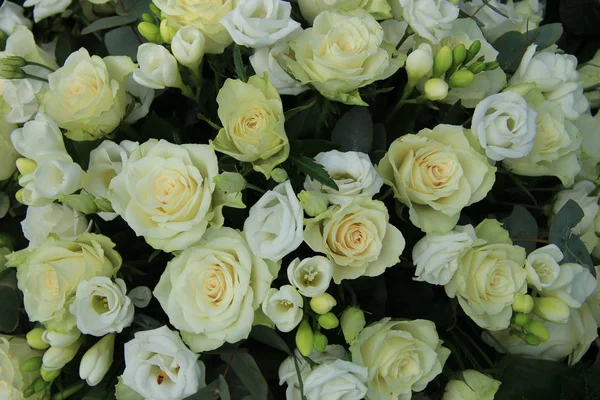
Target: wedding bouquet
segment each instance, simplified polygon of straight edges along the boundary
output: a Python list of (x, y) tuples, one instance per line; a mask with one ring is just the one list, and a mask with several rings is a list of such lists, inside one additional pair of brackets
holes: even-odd
[(516, 0), (28, 0), (22, 3), (5, 1), (0, 8), (0, 389), (0, 399), (204, 400), (209, 399), (378, 400), (599, 399), (600, 249), (600, 59), (597, 2)]

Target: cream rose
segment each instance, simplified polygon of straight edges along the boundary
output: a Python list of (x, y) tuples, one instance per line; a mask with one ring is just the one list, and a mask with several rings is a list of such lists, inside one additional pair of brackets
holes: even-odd
[(465, 370), (460, 373), (460, 379), (453, 379), (449, 381), (445, 388), (445, 392), (441, 400), (493, 400), (501, 384), (502, 383), (475, 370)]
[(379, 276), (388, 268), (399, 262), (399, 258), (405, 246), (405, 241), (401, 232), (389, 223), (389, 217), (387, 209), (382, 202), (358, 196), (353, 202), (343, 206), (332, 206), (324, 213), (313, 219), (307, 220), (304, 235), (305, 241), (314, 251), (325, 254), (333, 263), (333, 281), (338, 284), (344, 279), (355, 279), (361, 276)]
[(161, 14), (166, 18), (168, 25), (179, 28), (191, 25), (195, 27), (201, 31), (205, 37), (206, 41), (205, 53), (209, 54), (219, 54), (223, 53), (224, 49), (232, 43), (231, 37), (221, 22), (226, 15), (234, 9), (234, 0), (210, 0), (201, 2), (193, 0), (153, 0), (153, 3), (161, 10)]
[(433, 130), (423, 129), (417, 135), (411, 134), (405, 135), (394, 141), (378, 166), (378, 171), (384, 182), (393, 188), (395, 197), (410, 208), (409, 213), (411, 222), (427, 233), (444, 233), (450, 231), (456, 224), (464, 207), (482, 200), (493, 186), (496, 168), (489, 165), (484, 156), (473, 149), (469, 143), (462, 127), (449, 125), (438, 125)]
[(427, 320), (417, 320), (395, 321), (387, 317), (368, 326), (361, 331), (355, 344), (350, 347), (353, 363), (368, 368), (368, 387), (367, 398), (386, 400), (395, 400), (399, 398), (409, 398), (413, 392), (422, 391), (427, 385), (431, 381), (442, 372), (443, 367), (451, 351), (442, 346), (434, 323)]
[(63, 204), (53, 203), (38, 207), (28, 207), (25, 218), (21, 223), (23, 234), (29, 241), (29, 248), (38, 247), (50, 234), (55, 234), (62, 240), (68, 241), (77, 239), (75, 238), (88, 230), (88, 223), (84, 215), (68, 206)]
[[(40, 375), (39, 370), (34, 372), (23, 372), (21, 368), (24, 363), (33, 357), (41, 357), (44, 352), (32, 349), (24, 338), (16, 336), (0, 335), (0, 366), (2, 373), (0, 377), (0, 397), (9, 400), (20, 400), (24, 399), (23, 393)], [(33, 400), (42, 400), (44, 393), (42, 392), (27, 398)]]
[(379, 20), (391, 18), (391, 8), (387, 1), (381, 0), (334, 0), (325, 2), (317, 0), (299, 0), (298, 2), (303, 18), (312, 24), (317, 15), (324, 11), (341, 10), (350, 10), (359, 8), (363, 9), (372, 14), (375, 19)]
[(277, 289), (273, 288), (269, 290), (262, 304), (262, 311), (268, 318), (274, 322), (280, 332), (290, 332), (299, 324), (303, 316), (303, 298), (293, 286), (289, 285), (285, 285)]
[(217, 157), (209, 145), (197, 144), (176, 145), (162, 140), (151, 139), (135, 149), (131, 154), (122, 171), (111, 180), (107, 196), (114, 210), (125, 220), (138, 236), (143, 236), (149, 244), (155, 248), (167, 251), (183, 250), (201, 239), (209, 224), (216, 227), (223, 225), (222, 209), (224, 205), (244, 206), (238, 202), (234, 204), (234, 199), (215, 189), (214, 177), (218, 175)]
[(121, 257), (114, 249), (114, 244), (105, 236), (87, 233), (83, 233), (75, 241), (62, 241), (49, 237), (38, 247), (32, 250), (25, 250), (7, 255), (8, 265), (17, 268), (18, 287), (24, 293), (24, 306), (30, 321), (42, 322), (48, 329), (60, 332), (68, 332), (75, 327), (75, 318), (70, 314), (68, 309), (75, 297), (77, 286), (81, 281), (88, 280), (96, 276), (113, 276), (121, 266)]
[(217, 96), (218, 114), (223, 126), (215, 139), (211, 144), (217, 151), (224, 153), (240, 161), (253, 163), (254, 169), (269, 177), (273, 169), (288, 158), (290, 147), (284, 128), (285, 119), (281, 99), (274, 86), (265, 77), (251, 76), (247, 83), (237, 80), (228, 79), (220, 90)]
[(320, 256), (315, 256), (301, 260), (298, 258), (294, 259), (289, 265), (287, 269), (287, 276), (289, 281), (303, 296), (310, 297), (318, 296), (324, 293), (328, 289), (333, 273), (333, 264), (326, 257)]
[(305, 30), (290, 42), (290, 47), (293, 53), (287, 54), (279, 54), (277, 58), (280, 64), (296, 78), (304, 84), (311, 84), (325, 97), (348, 104), (366, 105), (358, 93), (358, 89), (375, 81), (385, 79), (395, 73), (404, 64), (405, 56), (395, 51), (395, 47), (383, 40), (384, 34), (382, 28), (372, 15), (363, 9), (357, 9), (350, 11), (323, 11), (316, 17), (313, 27)]
[(451, 23), (458, 18), (459, 8), (454, 4), (447, 0), (389, 0), (394, 18), (398, 20), (405, 20), (417, 35), (432, 43), (438, 43), (440, 39), (451, 34)]
[(230, 228), (209, 229), (202, 240), (197, 245), (187, 248), (179, 255), (169, 262), (154, 291), (154, 295), (159, 301), (174, 326), (181, 330), (184, 339), (191, 349), (197, 352), (215, 349), (226, 342), (233, 343), (248, 337), (253, 323), (254, 313), (265, 297), (278, 267), (268, 263), (253, 254), (243, 236), (237, 231)]

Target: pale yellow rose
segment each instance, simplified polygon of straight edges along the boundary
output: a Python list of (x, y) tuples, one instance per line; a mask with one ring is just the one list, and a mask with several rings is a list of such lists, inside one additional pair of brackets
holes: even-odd
[(391, 8), (387, 1), (383, 0), (335, 0), (331, 1), (309, 0), (299, 0), (298, 3), (302, 15), (311, 25), (313, 22), (317, 15), (324, 11), (337, 10), (350, 10), (360, 8), (365, 10), (375, 17), (375, 19), (379, 20), (392, 18)]
[[(24, 399), (23, 393), (40, 375), (39, 371), (29, 372), (23, 372), (21, 369), (22, 365), (32, 357), (41, 357), (44, 352), (32, 349), (23, 337), (4, 335), (0, 335), (0, 398), (8, 400), (20, 400)], [(43, 398), (44, 393), (42, 392), (27, 398), (29, 400), (39, 400)]]
[(472, 148), (461, 126), (439, 125), (432, 130), (424, 129), (417, 134), (410, 134), (402, 136), (393, 142), (378, 166), (378, 171), (385, 183), (393, 188), (395, 197), (410, 208), (410, 220), (423, 231), (429, 233), (445, 233), (451, 230), (456, 224), (463, 208), (481, 200), (485, 197), (494, 184), (496, 168), (490, 165), (485, 157)]
[(90, 56), (87, 50), (83, 48), (69, 55), (63, 67), (48, 75), (49, 87), (43, 96), (41, 105), (43, 112), (51, 118), (59, 127), (67, 130), (66, 136), (76, 141), (94, 140), (111, 132), (119, 125), (126, 112), (126, 90), (125, 85), (128, 77), (136, 67), (129, 57), (119, 56), (110, 56), (103, 59), (97, 56)]
[(217, 151), (224, 153), (240, 161), (252, 163), (255, 170), (261, 172), (268, 178), (275, 167), (287, 159), (290, 151), (290, 145), (284, 129), (285, 119), (281, 99), (275, 88), (266, 77), (251, 76), (247, 83), (237, 80), (228, 79), (220, 90), (217, 96), (218, 114), (223, 126), (215, 139), (211, 144)]
[(332, 206), (327, 211), (315, 218), (307, 221), (304, 236), (305, 241), (314, 251), (325, 254), (333, 262), (333, 281), (339, 284), (343, 279), (355, 279), (361, 276), (379, 276), (388, 268), (399, 262), (399, 257), (405, 246), (405, 240), (401, 232), (389, 223), (389, 216), (386, 206), (382, 202), (362, 197), (358, 197), (351, 203), (341, 206)]

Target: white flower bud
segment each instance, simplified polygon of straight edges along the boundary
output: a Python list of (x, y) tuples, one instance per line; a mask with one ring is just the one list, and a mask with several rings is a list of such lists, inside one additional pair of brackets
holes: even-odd
[(187, 25), (177, 31), (177, 32), (173, 37), (171, 44), (171, 51), (179, 63), (191, 69), (194, 69), (198, 67), (204, 55), (205, 47), (205, 38), (201, 31), (191, 25)]
[(443, 100), (448, 94), (449, 87), (447, 83), (443, 80), (438, 78), (431, 78), (425, 83), (424, 88), (425, 97), (430, 100), (434, 101), (439, 100)]
[(82, 343), (81, 339), (75, 342), (67, 347), (51, 347), (44, 353), (43, 360), (43, 368), (48, 371), (58, 370), (62, 368), (75, 357)]
[(80, 363), (79, 372), (81, 379), (85, 379), (89, 386), (95, 386), (102, 380), (108, 371), (113, 361), (115, 337), (117, 336), (113, 333), (105, 336), (88, 350), (84, 355)]
[(434, 61), (431, 46), (425, 43), (420, 45), (417, 49), (413, 51), (408, 55), (405, 66), (406, 71), (408, 76), (409, 84), (413, 86), (422, 78), (429, 74), (432, 70)]

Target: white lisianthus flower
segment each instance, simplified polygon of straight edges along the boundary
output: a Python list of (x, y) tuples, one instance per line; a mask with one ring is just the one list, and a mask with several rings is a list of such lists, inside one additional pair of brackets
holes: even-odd
[(72, 0), (27, 0), (22, 4), (26, 7), (34, 7), (33, 13), (34, 19), (36, 23), (50, 16), (62, 13), (64, 11), (70, 6)]
[(572, 263), (565, 263), (560, 266), (560, 273), (554, 282), (542, 290), (541, 295), (555, 297), (561, 300), (570, 307), (575, 308), (580, 308), (588, 297), (595, 291), (598, 285), (597, 281), (588, 269), (578, 264)]
[(198, 355), (189, 350), (176, 332), (169, 330), (166, 325), (153, 330), (136, 332), (134, 338), (125, 344), (125, 370), (122, 375), (123, 383), (147, 399), (162, 400), (183, 399), (197, 393), (198, 390), (205, 386), (205, 365), (198, 359)]
[(126, 88), (127, 92), (127, 108), (128, 112), (123, 121), (128, 124), (132, 124), (137, 121), (146, 116), (149, 112), (150, 107), (154, 99), (155, 91), (152, 89), (139, 84), (135, 80), (131, 74), (127, 80)]
[(289, 332), (295, 328), (300, 322), (303, 316), (303, 299), (296, 289), (290, 285), (285, 285), (278, 289), (273, 288), (269, 290), (262, 304), (262, 310), (265, 315), (272, 320), (280, 331), (285, 332)]
[(303, 230), (304, 214), (303, 209), (291, 185), (289, 180), (278, 185), (274, 189), (267, 192), (253, 205), (249, 212), (249, 216), (244, 223), (244, 234), (248, 243), (254, 254), (262, 258), (277, 262), (300, 246), (303, 240)]
[(428, 234), (415, 244), (412, 255), (414, 264), (416, 265), (415, 280), (427, 282), (431, 284), (444, 285), (450, 281), (458, 268), (459, 259), (473, 244), (477, 238), (473, 226), (469, 225), (457, 226), (450, 232), (443, 234)]
[(204, 55), (206, 41), (202, 32), (195, 27), (190, 25), (188, 25), (178, 30), (173, 37), (171, 43), (171, 51), (179, 63), (191, 69), (194, 69), (198, 67)]
[(499, 162), (505, 158), (520, 158), (528, 155), (533, 148), (536, 131), (536, 124), (537, 114), (529, 105), (525, 99), (515, 92), (508, 91), (487, 97), (476, 106), (473, 116), (471, 128), (478, 139), (488, 158)]
[(450, 354), (450, 350), (442, 346), (434, 323), (427, 320), (417, 320), (395, 321), (387, 317), (366, 327), (361, 331), (355, 344), (350, 347), (353, 363), (369, 368), (367, 398), (378, 399), (386, 399), (409, 398), (413, 392), (422, 391), (436, 376), (440, 374), (446, 361)]
[(338, 190), (323, 185), (307, 176), (304, 185), (305, 190), (321, 192), (325, 193), (332, 204), (337, 204), (341, 205), (350, 203), (357, 196), (364, 196), (369, 198), (378, 193), (382, 186), (383, 182), (369, 158), (367, 154), (352, 151), (346, 152), (342, 152), (335, 150), (320, 153), (315, 156), (315, 161), (322, 165), (338, 186)]
[(132, 323), (134, 315), (134, 306), (130, 299), (126, 294), (126, 287), (125, 282), (121, 279), (117, 279), (113, 282), (110, 278), (98, 276), (86, 281), (78, 283), (75, 299), (70, 307), (70, 311), (75, 317), (77, 321), (77, 327), (82, 333), (97, 336), (101, 336), (115, 332), (119, 333)]
[(289, 282), (304, 296), (309, 297), (314, 297), (324, 293), (329, 287), (333, 272), (333, 265), (326, 257), (320, 256), (315, 256), (301, 260), (298, 258), (294, 259), (289, 265), (287, 269), (287, 274)]
[(0, 7), (0, 31), (4, 32), (7, 35), (11, 35), (17, 26), (22, 25), (31, 30), (32, 23), (29, 19), (24, 16), (24, 9), (19, 5), (13, 2), (6, 0)]
[(406, 21), (416, 34), (432, 43), (438, 43), (440, 39), (451, 34), (451, 23), (458, 18), (459, 8), (454, 4), (447, 0), (390, 0), (390, 4), (392, 8), (392, 14), (395, 19)]
[(233, 343), (248, 337), (253, 323), (254, 313), (265, 297), (278, 267), (269, 264), (252, 253), (241, 233), (231, 228), (208, 229), (203, 239), (197, 245), (189, 247), (169, 262), (154, 291), (154, 295), (158, 300), (174, 326), (181, 330), (185, 342), (196, 352), (215, 349), (226, 342)]
[(546, 288), (550, 287), (558, 279), (561, 270), (559, 264), (559, 262), (563, 259), (563, 255), (559, 248), (554, 244), (550, 244), (533, 251), (527, 257), (525, 266), (527, 274), (527, 280), (529, 284), (538, 291), (542, 291)]
[(53, 203), (38, 207), (28, 207), (25, 218), (21, 223), (24, 236), (28, 239), (30, 248), (39, 246), (50, 234), (54, 234), (63, 240), (73, 240), (78, 236), (88, 230), (88, 223), (84, 215), (68, 206), (63, 204)]
[(493, 400), (501, 382), (494, 379), (475, 370), (465, 370), (460, 373), (460, 379), (453, 379), (449, 381), (445, 388), (445, 391), (442, 400)]
[[(280, 95), (297, 95), (310, 89), (288, 74), (280, 65), (276, 59), (277, 54), (286, 54), (289, 50), (289, 42), (282, 40), (270, 48), (262, 48), (256, 49), (253, 55), (248, 58), (257, 76), (264, 76), (266, 73), (269, 80)], [(290, 36), (294, 36), (293, 32)]]
[(163, 46), (152, 43), (144, 43), (138, 47), (137, 55), (138, 67), (133, 72), (133, 79), (139, 84), (146, 87), (154, 89), (163, 89), (166, 87), (182, 87), (183, 84), (179, 72), (176, 58)]
[(227, 14), (220, 22), (227, 30), (236, 44), (252, 48), (268, 47), (287, 36), (300, 27), (301, 24), (291, 18), (291, 3), (279, 0), (240, 0), (232, 11)]

